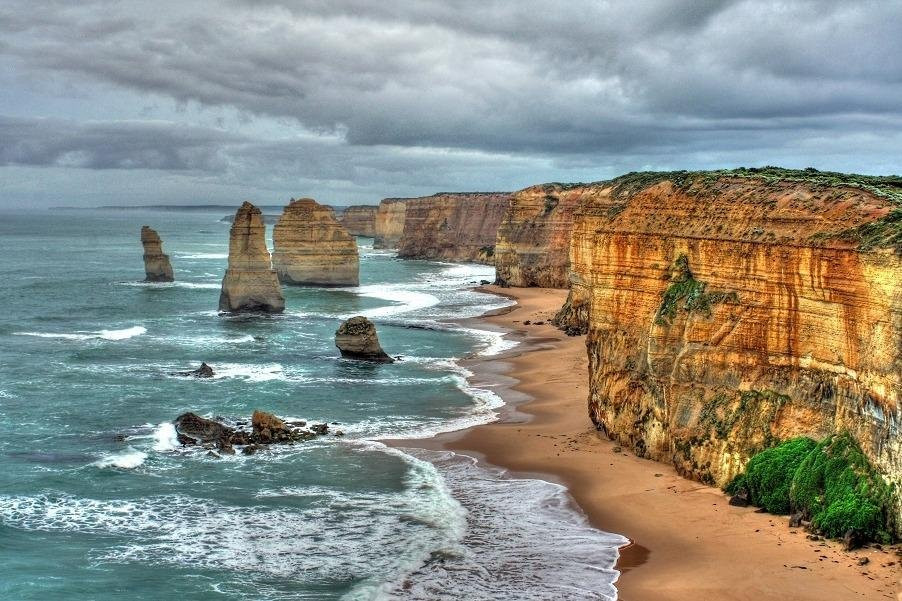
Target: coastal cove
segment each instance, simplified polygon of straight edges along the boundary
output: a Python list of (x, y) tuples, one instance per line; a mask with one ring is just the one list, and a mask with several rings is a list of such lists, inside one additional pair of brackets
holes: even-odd
[[(456, 321), (502, 308), (511, 301), (473, 290), (474, 284), (493, 275), (491, 266), (400, 260), (360, 239), (361, 287), (349, 288), (285, 288), (284, 315), (218, 315), (216, 301), (226, 260), (228, 226), (216, 212), (175, 215), (136, 212), (82, 211), (68, 214), (28, 213), (9, 216), (2, 224), (0, 271), (12, 284), (1, 292), (10, 310), (0, 321), (0, 432), (0, 536), (9, 552), (0, 555), (0, 571), (14, 576), (0, 583), (0, 599), (156, 599), (164, 589), (168, 598), (188, 599), (455, 599), (460, 598), (613, 599), (617, 548), (626, 540), (591, 527), (561, 485), (536, 478), (514, 478), (461, 454), (414, 448), (402, 453), (379, 442), (390, 437), (428, 438), (440, 432), (491, 421), (503, 402), (489, 388), (473, 385), (459, 357), (489, 357), (513, 346), (496, 328)], [(188, 411), (232, 423), (247, 419), (255, 409), (270, 411), (291, 422), (328, 423), (332, 433), (294, 446), (281, 445), (248, 457), (179, 446), (171, 420)], [(374, 366), (339, 358), (333, 335), (342, 320), (357, 313), (374, 320), (385, 349), (402, 360)], [(175, 282), (142, 283), (140, 226), (150, 220), (160, 234), (175, 273)], [(185, 374), (205, 361), (214, 376), (201, 380)]]
[(499, 421), (456, 432), (441, 434), (427, 441), (395, 441), (398, 446), (416, 445), (470, 455), (489, 465), (502, 467), (513, 476), (542, 478), (564, 485), (595, 527), (627, 536), (634, 542), (622, 549), (617, 568), (623, 572), (616, 584), (620, 598), (627, 601), (711, 599), (766, 600), (798, 599), (811, 601), (895, 598), (899, 580), (898, 558), (891, 551), (868, 548), (852, 552), (843, 551), (840, 543), (808, 540), (805, 530), (788, 528), (786, 517), (759, 513), (752, 507), (732, 507), (721, 490), (681, 478), (671, 466), (633, 456), (595, 430), (586, 416), (587, 364), (584, 336), (567, 337), (549, 323), (566, 296), (566, 291), (539, 288), (513, 289), (492, 286), (480, 288), (516, 300), (517, 305), (490, 313), (477, 320), (508, 332), (507, 337), (519, 342), (514, 349), (496, 356), (466, 361), (473, 385), (491, 389), (507, 401)]

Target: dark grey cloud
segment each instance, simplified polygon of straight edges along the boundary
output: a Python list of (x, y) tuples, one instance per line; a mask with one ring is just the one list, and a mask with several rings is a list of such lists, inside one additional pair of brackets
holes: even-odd
[[(783, 161), (842, 169), (902, 171), (898, 141), (902, 131), (902, 3), (871, 0), (852, 3), (838, 0), (571, 1), (429, 0), (386, 2), (347, 0), (116, 1), (42, 2), (7, 0), (0, 8), (0, 69), (13, 74), (14, 91), (0, 97), (0, 112), (26, 118), (66, 117), (34, 126), (13, 143), (0, 141), (0, 156), (6, 162), (112, 168), (184, 169), (257, 178), (261, 187), (292, 172), (336, 186), (393, 185), (397, 180), (440, 183), (440, 159), (448, 162), (447, 172), (475, 179), (470, 187), (515, 187), (527, 168), (535, 169), (533, 181), (595, 169), (598, 178), (620, 168), (721, 166), (731, 162), (757, 164)], [(15, 103), (16, 91), (65, 97), (132, 95), (105, 134), (79, 114), (32, 113)], [(161, 130), (129, 145), (136, 109), (148, 97), (154, 107), (170, 102), (175, 107), (150, 116), (186, 124), (181, 138), (164, 140)], [(240, 115), (202, 126), (194, 121), (199, 113)], [(33, 140), (59, 128), (61, 143), (44, 145)], [(108, 136), (114, 141), (105, 152), (101, 142)], [(79, 144), (94, 149), (79, 155)]]
[(31, 118), (13, 118), (0, 116), (0, 165), (58, 166), (97, 169), (139, 169), (220, 171), (225, 168), (224, 145), (241, 141), (241, 137), (212, 129), (186, 126), (169, 122), (137, 121), (103, 122), (75, 122), (70, 120)]

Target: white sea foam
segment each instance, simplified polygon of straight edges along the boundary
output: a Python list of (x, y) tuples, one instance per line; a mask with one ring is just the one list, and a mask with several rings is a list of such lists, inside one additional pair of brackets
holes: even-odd
[(228, 252), (225, 253), (205, 253), (183, 254), (177, 254), (176, 257), (183, 259), (228, 259)]
[(513, 340), (507, 339), (505, 332), (499, 332), (475, 328), (462, 327), (458, 330), (478, 339), (482, 348), (476, 354), (480, 356), (494, 356), (516, 347), (519, 343)]
[(159, 288), (163, 289), (170, 288), (201, 289), (221, 289), (221, 282), (188, 282), (184, 281), (166, 282), (151, 282), (135, 281), (133, 282), (118, 282), (119, 285), (134, 287)]
[(439, 299), (434, 295), (407, 289), (391, 285), (375, 285), (361, 287), (358, 291), (361, 296), (390, 301), (397, 304), (366, 310), (355, 314), (371, 318), (385, 317), (407, 313), (433, 306), (439, 303)]
[(153, 450), (159, 452), (171, 451), (180, 447), (175, 426), (172, 422), (163, 422), (154, 430), (153, 435), (154, 441)]
[[(7, 527), (33, 531), (62, 532), (117, 536), (122, 542), (99, 547), (89, 559), (105, 563), (137, 562), (149, 565), (172, 564), (182, 567), (234, 571), (234, 581), (288, 579), (294, 583), (359, 582), (350, 599), (372, 599), (382, 584), (423, 564), (434, 549), (453, 546), (463, 533), (464, 511), (449, 493), (434, 465), (373, 442), (347, 446), (351, 453), (385, 452), (396, 456), (407, 464), (403, 491), (374, 489), (356, 492), (343, 485), (330, 489), (328, 495), (319, 491), (303, 511), (294, 510), (290, 504), (249, 506), (178, 494), (147, 496), (131, 500), (82, 498), (65, 494), (39, 494), (31, 496), (0, 496), (0, 523)], [(258, 497), (293, 496), (296, 491), (289, 489), (259, 491)], [(302, 598), (290, 593), (261, 598)], [(310, 496), (302, 490), (298, 496)]]
[(214, 380), (228, 378), (242, 379), (252, 382), (261, 382), (275, 380), (284, 380), (288, 379), (282, 366), (276, 363), (268, 364), (245, 364), (219, 363), (215, 369)]
[(116, 330), (103, 330), (92, 332), (60, 333), (34, 332), (13, 332), (13, 335), (28, 336), (47, 338), (55, 338), (71, 340), (82, 340), (99, 339), (111, 341), (118, 341), (127, 339), (144, 334), (148, 331), (144, 326), (133, 326), (133, 327)]
[(113, 467), (124, 469), (133, 469), (143, 464), (147, 457), (147, 453), (130, 448), (123, 452), (106, 456), (93, 463), (96, 467), (105, 468)]

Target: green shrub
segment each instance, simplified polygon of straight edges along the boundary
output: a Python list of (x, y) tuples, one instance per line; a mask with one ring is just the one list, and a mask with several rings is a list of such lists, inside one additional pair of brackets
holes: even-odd
[(892, 541), (891, 524), (894, 491), (874, 469), (854, 439), (847, 433), (829, 436), (819, 443), (805, 437), (791, 439), (755, 455), (750, 459), (745, 472), (735, 477), (724, 489), (729, 494), (736, 494), (743, 488), (748, 491), (750, 502), (765, 509), (770, 513), (783, 514), (798, 510), (811, 519), (813, 526), (825, 536), (839, 538), (852, 528), (867, 540)]
[(808, 437), (799, 437), (758, 453), (750, 460), (746, 470), (744, 482), (752, 503), (765, 509), (770, 513), (781, 514), (790, 513), (790, 489), (796, 470), (817, 443)]
[(856, 442), (848, 433), (829, 436), (815, 447), (799, 466), (792, 484), (790, 495), (792, 505), (806, 512), (811, 518), (812, 524), (825, 535), (831, 537), (841, 537), (848, 529), (854, 529), (869, 540), (889, 540), (888, 523), (891, 515), (892, 489), (872, 467)]

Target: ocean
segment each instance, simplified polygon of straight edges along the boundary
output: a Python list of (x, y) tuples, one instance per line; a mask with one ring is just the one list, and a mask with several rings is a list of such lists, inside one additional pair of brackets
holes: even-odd
[[(358, 288), (284, 288), (286, 312), (277, 316), (220, 316), (216, 308), (227, 257), (229, 223), (222, 222), (223, 212), (69, 211), (12, 212), (0, 215), (0, 550), (0, 600), (138, 600), (613, 599), (617, 548), (625, 539), (591, 528), (561, 486), (540, 480), (517, 478), (457, 453), (386, 447), (382, 439), (417, 439), (493, 420), (503, 401), (490, 390), (472, 386), (460, 359), (502, 353), (514, 345), (500, 334), (458, 321), (504, 306), (510, 301), (471, 290), (476, 282), (495, 277), (491, 266), (396, 260), (392, 252), (372, 249), (372, 239), (360, 238), (361, 284)], [(345, 433), (251, 455), (218, 456), (177, 445), (171, 420), (187, 410), (210, 417), (245, 420), (257, 408), (290, 419), (324, 422)], [(333, 335), (342, 318), (364, 314), (376, 323), (383, 348), (403, 360), (392, 364), (367, 364), (339, 358)], [(139, 230), (144, 223), (158, 230), (178, 280), (170, 284), (145, 284)], [(209, 381), (171, 374), (196, 368), (204, 360), (217, 372)]]

